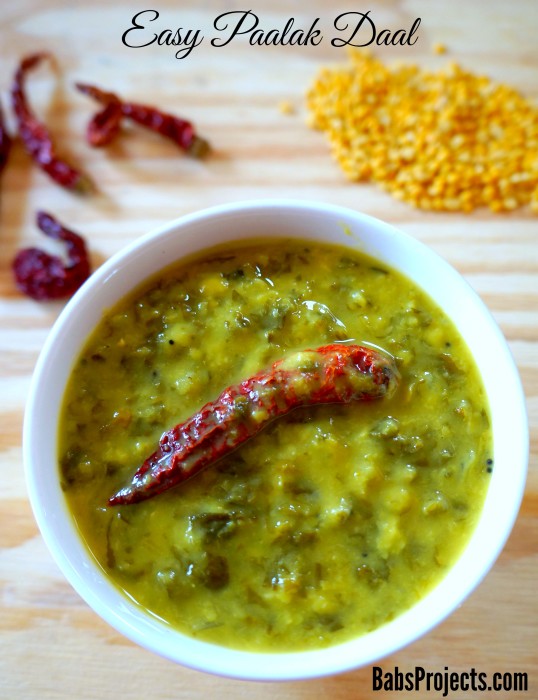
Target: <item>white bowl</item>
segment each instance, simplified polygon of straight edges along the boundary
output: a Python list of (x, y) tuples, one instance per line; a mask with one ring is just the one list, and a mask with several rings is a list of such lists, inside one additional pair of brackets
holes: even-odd
[[(527, 416), (519, 376), (505, 340), (483, 303), (458, 273), (432, 251), (409, 236), (372, 217), (330, 205), (311, 202), (266, 200), (221, 206), (186, 216), (137, 240), (102, 265), (67, 304), (48, 337), (37, 364), (29, 396), (24, 425), (24, 459), (30, 499), (41, 533), (66, 578), (98, 615), (131, 640), (167, 658), (193, 668), (235, 678), (254, 680), (280, 680), (303, 679), (332, 674), (371, 664), (417, 639), (450, 614), (482, 580), (502, 549), (518, 513), (525, 482), (528, 454)], [(464, 551), (443, 580), (423, 599), (396, 619), (369, 634), (337, 646), (321, 650), (292, 653), (250, 653), (207, 644), (181, 634), (130, 602), (108, 579), (81, 541), (60, 486), (57, 449), (58, 423), (61, 403), (74, 360), (104, 311), (149, 276), (178, 259), (227, 240), (286, 236), (333, 242), (360, 249), (408, 275), (452, 318), (468, 345), (479, 368), (490, 403), (494, 440), (494, 470), (480, 519)]]

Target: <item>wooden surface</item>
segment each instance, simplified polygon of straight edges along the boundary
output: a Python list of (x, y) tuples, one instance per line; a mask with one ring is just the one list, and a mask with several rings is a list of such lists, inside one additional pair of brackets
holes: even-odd
[[(344, 59), (343, 50), (332, 48), (327, 38), (319, 47), (252, 47), (239, 40), (220, 50), (209, 45), (214, 17), (243, 5), (210, 0), (180, 11), (181, 2), (157, 2), (160, 28), (201, 28), (208, 37), (186, 60), (175, 60), (173, 47), (151, 45), (137, 50), (123, 46), (120, 38), (144, 3), (53, 0), (2, 2), (0, 32), (0, 85), (4, 107), (14, 67), (22, 55), (38, 49), (52, 50), (57, 58), (57, 75), (43, 68), (32, 79), (32, 99), (49, 124), (63, 153), (81, 163), (100, 185), (99, 195), (81, 200), (60, 189), (34, 167), (18, 142), (1, 181), (0, 246), (0, 577), (0, 697), (8, 699), (165, 698), (338, 698), (441, 697), (436, 693), (372, 693), (371, 668), (317, 681), (271, 685), (226, 680), (184, 669), (134, 646), (101, 621), (66, 583), (49, 554), (36, 527), (27, 498), (22, 465), (21, 435), (25, 402), (35, 361), (62, 304), (39, 304), (21, 296), (14, 287), (9, 263), (20, 247), (39, 242), (34, 222), (36, 209), (45, 208), (88, 238), (95, 266), (150, 229), (180, 215), (211, 205), (237, 200), (278, 196), (322, 200), (355, 208), (394, 223), (441, 254), (462, 273), (491, 309), (508, 341), (520, 371), (527, 397), (531, 434), (531, 460), (526, 493), (514, 531), (491, 573), (458, 611), (426, 637), (382, 662), (383, 669), (413, 670), (417, 664), (429, 671), (524, 671), (529, 674), (530, 691), (517, 697), (538, 698), (538, 606), (536, 593), (538, 564), (538, 267), (537, 252), (538, 218), (525, 209), (505, 216), (482, 211), (469, 215), (427, 214), (395, 201), (374, 186), (349, 184), (332, 161), (323, 137), (305, 126), (303, 92), (321, 65)], [(453, 58), (470, 69), (510, 83), (538, 100), (538, 3), (534, 0), (471, 2), (464, 0), (438, 2), (394, 0), (368, 4), (314, 0), (310, 2), (248, 2), (266, 28), (282, 27), (290, 16), (306, 29), (317, 16), (329, 36), (333, 19), (344, 10), (371, 10), (378, 27), (410, 27), (416, 16), (422, 18), (417, 44), (377, 51), (382, 58), (407, 60), (436, 67)], [(73, 89), (74, 80), (94, 81), (134, 100), (153, 102), (193, 119), (215, 146), (213, 158), (201, 164), (180, 156), (170, 143), (134, 128), (108, 150), (91, 150), (82, 137), (93, 106)], [(296, 108), (292, 115), (279, 112), (280, 101), (287, 100)], [(431, 47), (441, 41), (449, 49), (445, 56), (434, 55)], [(448, 697), (490, 697), (494, 694), (469, 692)], [(496, 693), (494, 697), (516, 697), (509, 693)]]

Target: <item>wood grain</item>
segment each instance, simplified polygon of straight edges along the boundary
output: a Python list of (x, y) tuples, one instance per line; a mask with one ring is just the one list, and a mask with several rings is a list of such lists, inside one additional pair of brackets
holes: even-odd
[[(326, 42), (317, 47), (252, 47), (239, 41), (219, 50), (204, 42), (187, 60), (175, 60), (173, 47), (126, 48), (120, 40), (138, 6), (125, 0), (69, 3), (64, 0), (23, 0), (2, 4), (0, 32), (1, 99), (6, 108), (11, 74), (22, 55), (41, 48), (55, 52), (57, 72), (42, 69), (32, 77), (32, 102), (49, 123), (62, 153), (81, 164), (99, 184), (99, 194), (89, 199), (76, 198), (52, 184), (33, 164), (17, 142), (0, 185), (0, 450), (0, 697), (14, 699), (172, 698), (325, 698), (340, 699), (372, 697), (371, 668), (317, 681), (274, 685), (226, 680), (182, 668), (134, 646), (101, 621), (68, 585), (50, 556), (37, 529), (27, 499), (23, 473), (21, 439), (24, 408), (34, 363), (62, 304), (38, 304), (20, 296), (14, 286), (9, 262), (18, 249), (39, 240), (34, 221), (37, 208), (49, 210), (88, 238), (96, 266), (141, 234), (174, 218), (203, 207), (238, 200), (279, 196), (319, 200), (352, 207), (392, 222), (441, 254), (463, 274), (489, 307), (505, 335), (518, 365), (526, 394), (531, 434), (531, 455), (527, 488), (519, 517), (509, 541), (489, 575), (458, 611), (424, 638), (383, 662), (383, 669), (413, 670), (417, 664), (431, 671), (526, 671), (530, 679), (529, 698), (538, 696), (538, 609), (536, 586), (538, 567), (538, 219), (525, 209), (500, 216), (481, 210), (469, 215), (424, 213), (395, 201), (374, 186), (348, 183), (330, 158), (323, 136), (306, 128), (303, 93), (321, 64), (344, 60), (344, 54)], [(535, 0), (433, 3), (425, 0), (393, 0), (376, 3), (372, 15), (380, 26), (408, 28), (417, 16), (422, 18), (418, 42), (412, 47), (384, 48), (375, 52), (385, 60), (407, 60), (436, 68), (453, 59), (470, 69), (510, 83), (533, 99), (538, 99), (538, 5)], [(131, 99), (163, 105), (193, 120), (216, 147), (212, 158), (202, 163), (180, 156), (170, 144), (134, 127), (108, 150), (89, 149), (82, 136), (93, 105), (72, 87), (77, 79), (106, 86)], [(292, 15), (299, 26), (308, 26), (316, 16), (328, 34), (334, 17), (347, 10), (366, 11), (355, 3), (314, 0), (308, 3), (276, 1), (248, 3), (267, 27), (283, 26)], [(210, 34), (214, 17), (239, 6), (211, 0), (181, 10), (180, 3), (159, 1), (162, 27), (200, 27)], [(282, 114), (277, 105), (287, 99), (295, 109), (291, 115)], [(432, 45), (438, 42), (448, 47), (446, 56), (434, 55)], [(402, 697), (406, 694), (380, 691), (375, 698)], [(417, 692), (412, 698), (439, 697), (435, 693)], [(485, 693), (467, 693), (464, 697), (494, 697)]]

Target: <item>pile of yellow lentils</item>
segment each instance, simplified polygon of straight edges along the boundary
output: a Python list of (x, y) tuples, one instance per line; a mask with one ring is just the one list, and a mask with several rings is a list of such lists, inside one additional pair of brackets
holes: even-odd
[(310, 125), (325, 132), (330, 141), (334, 157), (351, 180), (376, 182), (395, 197), (422, 209), (469, 212), (478, 207), (487, 206), (494, 211), (509, 211), (530, 203), (532, 211), (538, 212), (538, 108), (510, 87), (471, 73), (454, 64), (438, 72), (427, 72), (414, 65), (387, 66), (370, 55), (356, 51), (350, 55), (350, 65), (321, 69), (307, 95)]

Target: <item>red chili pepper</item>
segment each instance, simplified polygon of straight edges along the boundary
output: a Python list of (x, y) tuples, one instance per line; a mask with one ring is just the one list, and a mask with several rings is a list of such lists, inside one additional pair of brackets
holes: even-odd
[(133, 504), (159, 494), (190, 478), (209, 465), (234, 450), (248, 439), (260, 432), (268, 423), (298, 407), (323, 404), (373, 400), (391, 393), (400, 378), (392, 358), (372, 349), (356, 345), (333, 344), (313, 350), (307, 350), (275, 362), (269, 370), (259, 373), (237, 385), (228, 388), (214, 401), (207, 404), (185, 422), (171, 429), (161, 437), (158, 449), (139, 467), (130, 484), (109, 499), (109, 505)]
[(123, 115), (121, 102), (114, 93), (106, 92), (91, 85), (77, 84), (78, 89), (100, 102), (104, 107), (89, 121), (87, 132), (87, 139), (90, 144), (95, 147), (107, 145), (114, 139), (120, 128)]
[(50, 57), (46, 52), (34, 54), (22, 60), (16, 72), (11, 91), (13, 108), (18, 122), (18, 131), (26, 148), (34, 160), (55, 182), (68, 189), (82, 193), (92, 189), (91, 182), (88, 177), (58, 157), (55, 152), (51, 136), (46, 126), (41, 121), (37, 119), (29, 105), (25, 89), (25, 79), (28, 72), (44, 60)]
[(115, 137), (119, 130), (121, 123), (122, 113), (121, 104), (117, 101), (111, 101), (100, 111), (93, 117), (88, 126), (87, 133), (87, 139), (91, 146), (98, 147), (108, 145)]
[(0, 174), (5, 166), (7, 162), (9, 154), (11, 148), (12, 140), (7, 130), (4, 118), (3, 110), (0, 102)]
[[(104, 110), (97, 115), (90, 123), (88, 131), (88, 139), (91, 145), (101, 145), (109, 142), (116, 132), (120, 121), (118, 106), (121, 110), (121, 116), (137, 123), (172, 140), (190, 155), (197, 158), (203, 157), (209, 151), (209, 145), (207, 141), (196, 134), (195, 129), (191, 122), (161, 111), (155, 107), (123, 101), (116, 94), (105, 91), (93, 85), (77, 83), (76, 88), (106, 106)], [(106, 134), (101, 139), (100, 126)], [(112, 136), (108, 138), (110, 132)]]
[(13, 268), (18, 288), (24, 293), (36, 300), (48, 300), (64, 298), (73, 294), (89, 276), (91, 271), (88, 255), (84, 239), (77, 234), (63, 227), (55, 218), (44, 212), (37, 212), (37, 225), (44, 234), (65, 243), (67, 251), (67, 265), (60, 257), (52, 255), (37, 248), (31, 248), (20, 250), (13, 262)]

